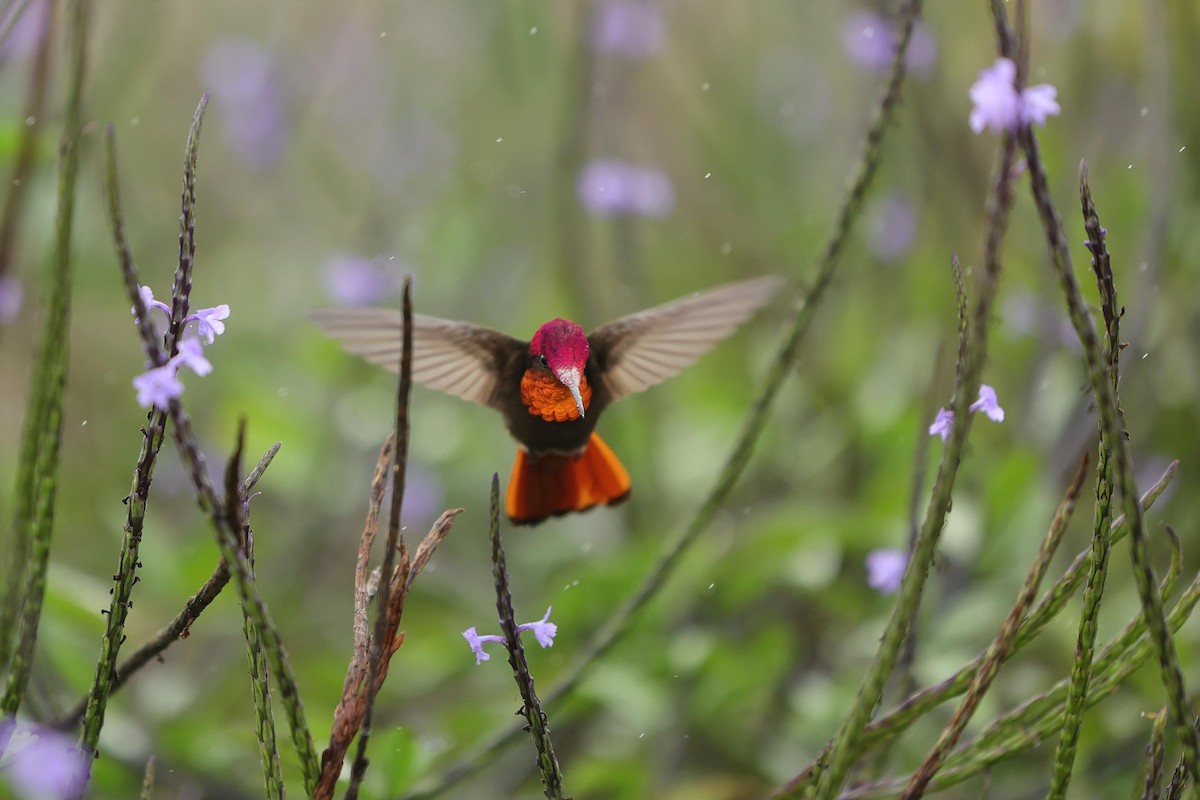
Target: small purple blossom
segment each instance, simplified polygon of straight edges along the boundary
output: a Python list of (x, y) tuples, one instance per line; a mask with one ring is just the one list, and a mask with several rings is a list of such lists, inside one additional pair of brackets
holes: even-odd
[(1048, 84), (1041, 84), (1036, 86), (1025, 88), (1022, 93), (1021, 123), (1026, 124), (1035, 124), (1044, 126), (1049, 116), (1056, 116), (1062, 111), (1056, 100), (1056, 88)]
[(163, 366), (151, 369), (135, 377), (132, 383), (137, 392), (137, 403), (144, 408), (152, 406), (165, 410), (169, 407), (170, 401), (176, 399), (182, 394), (184, 387), (177, 377), (178, 365), (171, 361)]
[(490, 660), (491, 656), (483, 648), (483, 643), (488, 642), (498, 642), (502, 643), (506, 640), (501, 636), (495, 635), (489, 635), (479, 636), (475, 627), (471, 627), (462, 633), (476, 657), (477, 666), (485, 661)]
[(171, 360), (178, 366), (185, 365), (192, 369), (199, 377), (209, 374), (212, 370), (212, 365), (203, 355), (203, 348), (199, 340), (194, 338), (188, 338), (179, 343), (177, 355)]
[[(152, 289), (148, 286), (142, 285), (139, 288), (139, 293), (144, 305), (148, 311), (155, 308), (161, 310), (169, 320), (171, 316), (171, 307), (155, 299)], [(136, 306), (131, 308), (131, 314), (136, 316), (137, 311)]]
[(586, 209), (600, 216), (634, 215), (652, 217), (662, 217), (674, 210), (675, 196), (670, 179), (660, 170), (642, 168), (614, 159), (602, 159), (591, 162), (584, 168), (577, 182), (577, 190), (580, 200)]
[[(991, 386), (984, 384), (980, 387), (978, 399), (968, 407), (969, 412), (983, 411), (986, 416), (993, 421), (998, 423), (1003, 421), (1005, 417), (1005, 411), (999, 406), (996, 392)], [(929, 429), (930, 435), (939, 435), (945, 442), (950, 434), (954, 420), (954, 414), (952, 410), (941, 408), (938, 412), (934, 422)]]
[(1020, 125), (1036, 124), (1043, 125), (1048, 117), (1059, 114), (1061, 109), (1056, 101), (1056, 88), (1048, 84), (1028, 87), (1019, 92), (1015, 89), (1016, 66), (1010, 59), (1000, 58), (992, 66), (981, 71), (975, 84), (970, 87), (969, 94), (973, 107), (968, 120), (971, 128), (977, 134), (988, 128), (998, 131), (1013, 131)]
[(991, 386), (985, 384), (980, 386), (979, 399), (969, 407), (969, 412), (983, 411), (987, 417), (993, 421), (998, 423), (1003, 421), (1005, 417), (1005, 413), (998, 403), (996, 392)]
[(865, 564), (867, 572), (867, 582), (870, 587), (885, 595), (894, 593), (900, 586), (910, 556), (907, 551), (894, 548), (882, 548), (870, 552), (865, 559)]
[(338, 254), (328, 259), (324, 266), (326, 289), (330, 297), (339, 305), (361, 307), (377, 305), (396, 289), (394, 276), (379, 259), (370, 259), (354, 254)]
[(553, 607), (548, 607), (547, 611), (542, 619), (538, 621), (524, 624), (518, 626), (518, 632), (522, 632), (528, 630), (532, 630), (539, 645), (543, 648), (552, 647), (554, 638), (557, 633), (557, 625), (548, 621)]
[(953, 411), (943, 408), (938, 411), (934, 422), (929, 429), (929, 434), (942, 436), (941, 437), (944, 442), (949, 436), (953, 424), (954, 416)]
[(657, 53), (663, 41), (665, 28), (661, 12), (655, 3), (638, 0), (605, 0), (597, 7), (591, 30), (590, 41), (593, 51), (616, 56), (632, 61), (644, 61)]
[(41, 728), (18, 730), (14, 736), (11, 757), (1, 773), (19, 796), (28, 799), (74, 797), (79, 791), (79, 782), (85, 757), (76, 747), (73, 739), (52, 730)]
[[(517, 630), (518, 634), (527, 631), (533, 631), (538, 644), (543, 648), (551, 647), (559, 627), (554, 623), (548, 621), (553, 607), (549, 607), (542, 619), (537, 621), (518, 625)], [(477, 666), (490, 659), (490, 655), (484, 651), (483, 644), (489, 642), (505, 643), (504, 637), (497, 635), (479, 635), (475, 627), (471, 627), (462, 633), (476, 657)]]
[[(866, 11), (855, 13), (849, 16), (843, 26), (843, 47), (850, 59), (867, 70), (878, 73), (888, 70), (895, 56), (899, 32), (894, 21), (876, 13)], [(905, 59), (907, 68), (916, 74), (923, 75), (928, 74), (936, 60), (937, 52), (936, 42), (924, 26), (918, 23), (913, 29)]]
[(212, 344), (217, 336), (221, 335), (225, 330), (225, 325), (221, 320), (227, 319), (230, 314), (230, 307), (226, 304), (222, 304), (215, 307), (201, 309), (185, 318), (185, 321), (197, 321), (197, 333), (205, 339), (207, 344)]
[(15, 319), (21, 309), (23, 298), (23, 288), (19, 279), (11, 275), (5, 275), (0, 278), (0, 325), (9, 323)]

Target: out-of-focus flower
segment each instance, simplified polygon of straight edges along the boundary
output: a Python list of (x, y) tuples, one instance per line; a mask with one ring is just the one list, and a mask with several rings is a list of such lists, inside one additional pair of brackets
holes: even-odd
[(953, 424), (954, 416), (953, 411), (943, 408), (938, 411), (934, 422), (929, 429), (930, 435), (939, 435), (944, 442), (948, 438)]
[(203, 355), (203, 347), (198, 339), (189, 338), (183, 340), (179, 343), (177, 355), (172, 360), (178, 365), (185, 365), (192, 369), (199, 377), (209, 374), (212, 370), (212, 365)]
[(169, 362), (163, 366), (151, 369), (133, 378), (132, 383), (137, 392), (137, 403), (144, 408), (152, 406), (165, 410), (169, 407), (170, 401), (177, 398), (182, 394), (184, 387), (177, 377), (178, 367), (175, 362)]
[(327, 260), (324, 269), (327, 293), (339, 305), (359, 307), (377, 305), (395, 290), (394, 274), (388, 270), (386, 264), (377, 259), (369, 259), (355, 254), (338, 254)]
[(23, 295), (23, 288), (19, 279), (12, 275), (6, 275), (0, 278), (0, 325), (9, 323), (15, 319), (22, 307)]
[(78, 786), (87, 757), (75, 747), (74, 739), (52, 730), (36, 727), (17, 731), (13, 736), (10, 760), (0, 774), (23, 800), (48, 800), (75, 796), (79, 790)]
[(591, 212), (601, 216), (635, 215), (653, 217), (665, 216), (674, 209), (675, 195), (669, 178), (662, 171), (634, 166), (615, 159), (604, 159), (591, 162), (583, 169), (577, 184), (578, 195), (585, 208)]
[(969, 408), (969, 412), (983, 411), (987, 417), (993, 421), (998, 423), (1003, 421), (1005, 417), (1005, 412), (998, 404), (997, 396), (995, 390), (991, 387), (985, 384), (980, 386), (979, 399), (972, 404)]
[[(982, 384), (979, 391), (979, 398), (969, 406), (969, 412), (983, 411), (988, 418), (997, 423), (1002, 422), (1005, 417), (1005, 411), (999, 406), (995, 389), (988, 385)], [(944, 442), (950, 435), (954, 420), (953, 410), (942, 408), (938, 412), (934, 422), (929, 429), (930, 435), (939, 435)]]
[[(538, 644), (543, 648), (551, 647), (558, 630), (557, 624), (548, 621), (553, 607), (549, 607), (542, 620), (518, 625), (517, 632), (533, 631)], [(483, 644), (489, 642), (505, 643), (504, 637), (497, 635), (479, 635), (475, 627), (471, 627), (462, 633), (476, 657), (477, 666), (490, 659), (490, 655), (483, 650)]]
[(592, 24), (590, 40), (592, 48), (597, 52), (616, 56), (633, 61), (643, 61), (655, 55), (661, 49), (665, 28), (661, 12), (655, 3), (636, 0), (605, 0), (598, 5)]
[(981, 71), (976, 82), (968, 92), (973, 105), (969, 118), (970, 127), (977, 134), (988, 128), (997, 131), (1013, 131), (1020, 125), (1036, 124), (1044, 125), (1047, 117), (1059, 114), (1061, 109), (1056, 101), (1056, 88), (1048, 84), (1028, 87), (1020, 92), (1015, 89), (1016, 65), (1008, 58), (1000, 58), (992, 66)]
[(225, 325), (221, 320), (227, 319), (230, 314), (230, 307), (226, 303), (214, 307), (199, 310), (185, 318), (186, 321), (197, 321), (197, 334), (204, 338), (208, 344), (212, 344), (216, 337), (224, 333)]
[(894, 548), (882, 548), (870, 552), (865, 559), (865, 564), (867, 572), (867, 582), (870, 587), (885, 595), (893, 593), (899, 589), (910, 556), (907, 551)]
[[(144, 285), (139, 285), (139, 293), (144, 305), (148, 311), (156, 308), (163, 312), (169, 321), (171, 314), (171, 307), (155, 299), (152, 289), (148, 286)], [(131, 314), (136, 316), (137, 311), (136, 306), (131, 308)]]
[(868, 247), (877, 258), (890, 262), (900, 260), (910, 251), (915, 240), (917, 227), (913, 204), (898, 196), (892, 195), (875, 201), (867, 211)]
[(12, 14), (20, 14), (9, 29), (7, 34), (0, 42), (0, 59), (11, 61), (22, 61), (33, 55), (44, 32), (46, 22), (49, 18), (49, 9), (44, 7), (52, 4), (55, 0), (43, 0), (40, 8), (38, 3), (22, 4), (10, 4), (8, 14), (0, 14), (0, 27), (6, 26), (9, 22)]
[(273, 166), (284, 153), (288, 140), (286, 100), (272, 56), (260, 43), (244, 38), (230, 38), (217, 43), (206, 54), (201, 69), (202, 79), (209, 88), (216, 103), (224, 107), (222, 116), (224, 140), (231, 151), (250, 167), (265, 170)]
[(1034, 123), (1044, 126), (1047, 118), (1051, 116), (1056, 116), (1062, 111), (1056, 100), (1056, 88), (1048, 84), (1040, 84), (1022, 90), (1021, 122), (1028, 124)]
[[(859, 65), (873, 72), (883, 72), (890, 68), (899, 40), (899, 31), (894, 21), (874, 12), (862, 11), (850, 15), (843, 26), (843, 46), (848, 56)], [(907, 69), (916, 75), (927, 75), (931, 70), (937, 56), (936, 42), (926, 28), (918, 23), (914, 27), (909, 43), (905, 59)]]

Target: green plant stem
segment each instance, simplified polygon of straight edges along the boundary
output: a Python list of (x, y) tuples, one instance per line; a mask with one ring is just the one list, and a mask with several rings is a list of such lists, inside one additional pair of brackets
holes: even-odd
[[(269, 668), (257, 627), (248, 609), (243, 605), (243, 631), (247, 646), (247, 654), (256, 721), (255, 731), (264, 777), (267, 797), (271, 800), (283, 800), (285, 792), (281, 769), (271, 702)], [(248, 566), (252, 572), (255, 564), (253, 532), (248, 521), (248, 501), (243, 500), (239, 484), (240, 467), (244, 438), (239, 436), (237, 448), (230, 460), (226, 473), (226, 518), (241, 520), (242, 553)]]
[(500, 627), (505, 637), (509, 663), (523, 701), (522, 709), (518, 713), (526, 719), (527, 729), (534, 741), (538, 755), (537, 762), (546, 797), (558, 800), (565, 798), (561, 772), (549, 733), (548, 721), (537, 696), (516, 623), (505, 558), (500, 535), (499, 487), (498, 474), (493, 474), (491, 486), (490, 515), (490, 538), (492, 550), (493, 574), (497, 598), (496, 603)]
[(140, 796), (141, 800), (152, 800), (153, 791), (155, 779), (155, 766), (156, 760), (154, 755), (150, 755), (146, 764)]
[[(229, 571), (224, 561), (219, 561), (210, 577), (200, 589), (190, 597), (176, 617), (149, 641), (122, 662), (113, 674), (110, 694), (116, 692), (142, 668), (162, 655), (172, 644), (189, 636), (191, 625), (212, 602), (229, 582)], [(278, 441), (264, 455), (242, 483), (240, 491), (241, 496), (249, 496), (257, 483), (281, 447)], [(90, 694), (82, 699), (73, 709), (54, 723), (55, 729), (64, 730), (81, 722), (88, 708)]]
[[(1065, 678), (1049, 691), (1038, 696), (992, 723), (978, 738), (957, 750), (929, 784), (930, 791), (940, 791), (977, 775), (998, 763), (1021, 755), (1056, 733), (1061, 726), (1061, 716), (1065, 711), (1069, 682)], [(1140, 614), (1100, 652), (1094, 664), (1092, 686), (1086, 699), (1089, 709), (1111, 695), (1139, 668), (1155, 654), (1154, 647), (1144, 636), (1146, 629), (1145, 616)], [(838, 800), (862, 800), (896, 796), (903, 788), (908, 779), (895, 779), (860, 785), (841, 794)], [(1167, 620), (1170, 631), (1177, 631), (1189, 618), (1200, 598), (1200, 575), (1198, 575), (1177, 602)]]
[(983, 663), (977, 671), (950, 723), (943, 731), (925, 760), (911, 778), (902, 796), (902, 800), (915, 800), (923, 795), (930, 781), (955, 746), (1013, 646), (1018, 631), (1029, 610), (1052, 557), (1056, 553), (1073, 511), (1086, 474), (1088, 460), (1085, 456), (1067, 493), (1057, 509), (1034, 563), (1030, 568), (1017, 599), (985, 655)]
[[(72, 269), (71, 248), (81, 129), (82, 92), (90, 4), (85, 0), (71, 0), (68, 13), (68, 46), (70, 62), (63, 134), (60, 140), (56, 228), (51, 264), (49, 305), (23, 433), (18, 466), (13, 550), (9, 568), (9, 590), (0, 611), (0, 667), (8, 667), (7, 683), (0, 704), (0, 712), (5, 718), (15, 716), (27, 688), (44, 597), (56, 494), (68, 353)], [(0, 755), (7, 749), (7, 735), (0, 732)], [(12, 729), (8, 726), (0, 726), (0, 731)]]
[[(970, 663), (942, 682), (912, 695), (894, 709), (868, 725), (864, 732), (861, 744), (865, 751), (888, 743), (910, 727), (915, 721), (946, 701), (964, 693), (987, 657), (985, 650)], [(1088, 563), (1090, 549), (1080, 553), (1052, 588), (1046, 592), (1023, 624), (1006, 658), (1010, 658), (1035, 638), (1065, 605), (1082, 580), (1084, 567)], [(793, 778), (776, 793), (777, 797), (790, 796), (811, 784), (820, 766), (826, 760), (833, 744), (831, 740), (815, 761)], [(1177, 473), (1178, 462), (1173, 462), (1155, 485), (1150, 488), (1142, 498), (1143, 506), (1149, 510)], [(1124, 516), (1112, 523), (1112, 540), (1115, 545), (1127, 534)]]
[[(155, 407), (142, 431), (141, 449), (135, 466), (131, 488), (126, 498), (126, 519), (113, 590), (92, 685), (86, 703), (79, 745), (87, 753), (95, 754), (109, 697), (115, 686), (117, 657), (125, 638), (124, 630), (133, 588), (138, 579), (136, 572), (141, 565), (139, 551), (154, 466), (165, 436), (166, 412)], [(122, 274), (151, 363), (161, 365), (163, 358), (155, 342), (147, 311), (138, 289), (137, 271), (124, 236), (124, 227), (119, 194), (114, 129), (110, 124), (106, 129), (106, 199), (115, 248)]]
[[(1033, 196), (1049, 247), (1052, 262), (1065, 298), (1071, 323), (1082, 346), (1088, 379), (1095, 397), (1102, 430), (1112, 447), (1115, 477), (1124, 512), (1130, 521), (1131, 558), (1136, 585), (1158, 660), (1160, 673), (1183, 748), (1185, 761), (1193, 782), (1200, 781), (1200, 735), (1195, 726), (1184, 678), (1180, 670), (1174, 642), (1164, 617), (1162, 600), (1156, 589), (1142, 510), (1140, 506), (1129, 446), (1125, 436), (1124, 416), (1107, 375), (1101, 343), (1074, 274), (1069, 246), (1048, 186), (1048, 180), (1037, 139), (1030, 127), (1026, 126), (1017, 132), (1029, 171)], [(1003, 55), (1013, 53), (1013, 38), (1008, 28), (1002, 0), (991, 0)]]
[[(1048, 800), (1064, 800), (1071, 779), (1088, 688), (1099, 622), (1099, 612), (1107, 575), (1111, 550), (1109, 531), (1113, 503), (1112, 444), (1102, 428), (1099, 437), (1092, 548), (1089, 570), (1084, 592), (1067, 706), (1063, 727), (1056, 749)], [(1119, 326), (1119, 311), (1114, 278), (1102, 228), (1088, 187), (1086, 165), (1082, 165), (1080, 177), (1080, 192), (1084, 219), (1094, 257), (1093, 264), (1101, 294), (1105, 320), (1105, 363), (1114, 394), (1118, 390)]]
[(946, 443), (924, 520), (878, 649), (858, 692), (853, 705), (835, 739), (827, 761), (818, 767), (817, 782), (812, 794), (820, 800), (830, 800), (839, 793), (852, 764), (861, 754), (859, 741), (882, 696), (882, 692), (904, 642), (908, 622), (915, 614), (949, 509), (953, 487), (971, 423), (969, 408), (982, 382), (982, 372), (987, 356), (987, 334), (1000, 274), (999, 245), (1006, 227), (1012, 199), (1011, 186), (1015, 146), (1011, 136), (1005, 136), (999, 168), (989, 204), (989, 230), (983, 268), (978, 284), (976, 308), (971, 320), (971, 330), (960, 337), (960, 363), (952, 404), (954, 422)]

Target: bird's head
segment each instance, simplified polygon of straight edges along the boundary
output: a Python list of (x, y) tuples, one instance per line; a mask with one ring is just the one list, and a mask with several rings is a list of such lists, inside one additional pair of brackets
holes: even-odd
[(545, 323), (536, 332), (531, 340), (530, 351), (535, 361), (550, 371), (564, 387), (568, 389), (575, 401), (581, 416), (584, 414), (584, 405), (579, 388), (589, 354), (589, 346), (586, 335), (581, 327), (567, 320), (559, 318)]

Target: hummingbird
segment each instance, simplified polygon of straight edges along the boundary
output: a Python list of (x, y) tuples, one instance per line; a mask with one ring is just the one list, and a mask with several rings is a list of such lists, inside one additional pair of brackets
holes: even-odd
[[(681, 372), (725, 338), (770, 300), (783, 282), (769, 276), (720, 286), (611, 321), (588, 333), (570, 319), (554, 318), (539, 327), (528, 342), (477, 324), (413, 314), (412, 375), (413, 382), (499, 411), (509, 432), (519, 445), (506, 491), (505, 512), (514, 525), (535, 525), (552, 516), (585, 511), (599, 504), (617, 505), (630, 497), (631, 477), (608, 445), (595, 432), (597, 421), (608, 404), (655, 385)], [(385, 309), (325, 309), (314, 312), (314, 320), (349, 352), (395, 372), (400, 370), (402, 318), (398, 311)]]

